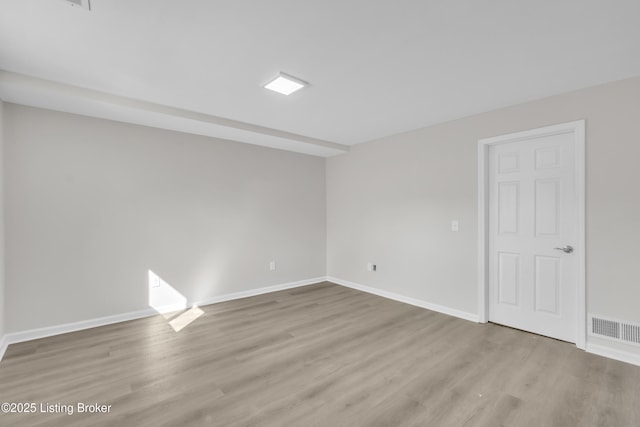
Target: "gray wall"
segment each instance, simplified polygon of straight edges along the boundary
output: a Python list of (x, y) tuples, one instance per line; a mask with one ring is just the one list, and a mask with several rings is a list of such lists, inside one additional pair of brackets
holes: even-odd
[[(640, 78), (634, 78), (486, 113), (358, 145), (350, 153), (327, 159), (327, 274), (331, 276), (471, 313), (477, 312), (477, 141), (482, 138), (586, 118), (587, 128), (587, 284), (588, 312), (633, 321), (640, 322), (640, 269), (638, 263), (640, 256), (640, 192), (637, 187), (640, 180)], [(365, 270), (368, 261), (377, 263), (379, 271), (373, 274)], [(460, 220), (460, 232), (449, 231), (452, 218)]]
[[(7, 333), (140, 310), (148, 308), (148, 270), (152, 270), (191, 302), (225, 294), (323, 276), (326, 270), (325, 225), (325, 163), (321, 158), (237, 143), (15, 105), (5, 103), (6, 263)], [(270, 272), (268, 266), (270, 260), (277, 261), (277, 271)]]
[(4, 151), (4, 104), (0, 99), (0, 342), (5, 332), (5, 273), (4, 260), (5, 262), (4, 249), (5, 242), (4, 235), (4, 170), (5, 170), (3, 157)]

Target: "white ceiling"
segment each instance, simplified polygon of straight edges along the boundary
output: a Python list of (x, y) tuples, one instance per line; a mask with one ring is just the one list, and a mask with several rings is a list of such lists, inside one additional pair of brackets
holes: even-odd
[[(347, 151), (349, 145), (473, 114), (623, 78), (640, 75), (640, 0), (484, 0), (396, 0), (252, 1), (186, 0), (92, 0), (92, 12), (69, 6), (65, 0), (0, 0), (0, 69), (8, 71), (0, 74), (0, 97), (7, 101), (220, 137), (325, 156)], [(288, 97), (261, 88), (281, 70), (308, 82), (312, 85)]]

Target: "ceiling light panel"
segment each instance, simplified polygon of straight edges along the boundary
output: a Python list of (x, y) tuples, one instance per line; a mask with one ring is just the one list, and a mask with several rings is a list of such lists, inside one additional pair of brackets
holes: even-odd
[(284, 73), (279, 73), (279, 75), (264, 86), (264, 88), (271, 90), (284, 95), (289, 95), (299, 90), (308, 85), (309, 84), (299, 79)]

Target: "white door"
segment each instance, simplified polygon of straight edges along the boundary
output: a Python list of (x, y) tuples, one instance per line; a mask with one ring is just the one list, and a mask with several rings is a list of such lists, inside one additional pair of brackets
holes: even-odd
[(501, 324), (570, 342), (576, 342), (578, 267), (578, 258), (572, 249), (578, 245), (579, 228), (578, 192), (576, 188), (574, 132), (532, 137), (491, 145), (488, 154), (488, 201), (489, 205), (488, 232), (489, 321)]

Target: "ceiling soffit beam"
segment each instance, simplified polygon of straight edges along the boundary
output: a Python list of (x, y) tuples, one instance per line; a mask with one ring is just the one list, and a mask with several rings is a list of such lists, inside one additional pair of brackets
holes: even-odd
[(159, 114), (205, 123), (255, 134), (268, 136), (324, 148), (339, 152), (348, 152), (350, 147), (345, 145), (284, 131), (221, 117), (126, 97), (99, 91), (47, 80), (7, 71), (0, 69), (0, 90), (3, 85), (15, 85), (28, 88), (39, 92), (81, 99), (92, 102), (97, 102), (148, 113)]

